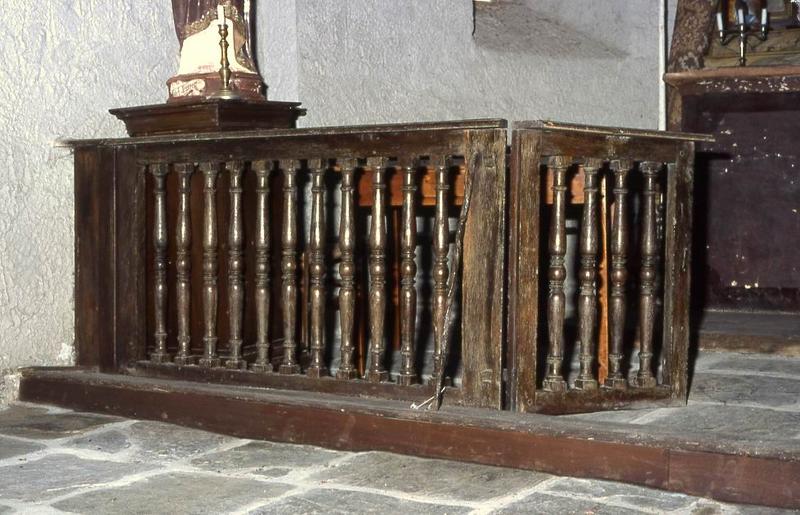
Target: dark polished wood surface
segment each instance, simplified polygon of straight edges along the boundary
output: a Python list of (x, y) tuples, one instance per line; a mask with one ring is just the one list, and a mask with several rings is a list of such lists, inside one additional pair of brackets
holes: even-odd
[(222, 132), (261, 129), (279, 129), (294, 128), (299, 117), (305, 115), (305, 109), (300, 108), (300, 103), (288, 102), (206, 99), (202, 98), (162, 104), (113, 109), (109, 112), (124, 122), (129, 135), (133, 137), (171, 134), (192, 134), (208, 132)]

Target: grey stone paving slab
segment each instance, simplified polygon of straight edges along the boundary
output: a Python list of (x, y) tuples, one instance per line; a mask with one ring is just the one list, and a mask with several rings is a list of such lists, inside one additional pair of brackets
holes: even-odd
[(248, 472), (267, 478), (277, 478), (285, 476), (294, 471), (290, 468), (276, 467), (269, 467), (265, 468), (259, 468)]
[(479, 501), (509, 494), (532, 486), (552, 476), (540, 473), (472, 464), (418, 458), (379, 452), (372, 452), (359, 455), (338, 466), (331, 467), (325, 471), (312, 475), (310, 479), (325, 482), (426, 495), (438, 498), (468, 501)]
[(691, 509), (691, 515), (725, 515), (729, 514), (744, 515), (795, 515), (799, 512), (796, 510), (786, 510), (761, 506), (747, 505), (732, 505), (728, 504), (724, 505), (711, 500), (701, 499)]
[(65, 511), (86, 514), (134, 514), (167, 513), (171, 515), (184, 514), (215, 514), (228, 512), (262, 500), (266, 503), (270, 499), (290, 490), (291, 486), (274, 483), (266, 483), (245, 479), (183, 473), (171, 473), (162, 475), (149, 477), (125, 486), (88, 492), (56, 503), (52, 507)]
[(36, 460), (0, 467), (0, 498), (28, 501), (36, 501), (60, 496), (78, 488), (105, 483), (116, 480), (133, 473), (144, 471), (147, 467), (135, 464), (83, 459), (72, 455), (56, 454)]
[(274, 467), (295, 468), (305, 468), (313, 466), (323, 465), (346, 454), (308, 446), (266, 442), (259, 441), (246, 444), (232, 449), (210, 454), (193, 460), (192, 464), (203, 469), (217, 471), (224, 471), (240, 469), (256, 469), (265, 470)]
[(797, 515), (800, 511), (800, 510), (794, 510), (782, 509), (750, 505), (737, 505), (736, 510), (739, 515)]
[(45, 446), (31, 442), (25, 442), (0, 436), (0, 460), (23, 455), (43, 449)]
[(128, 437), (123, 431), (115, 429), (108, 429), (110, 430), (83, 436), (71, 440), (68, 445), (71, 447), (94, 450), (113, 454), (128, 449), (133, 445)]
[(631, 410), (605, 411), (563, 416), (562, 419), (574, 419), (586, 421), (607, 422), (620, 423), (625, 424), (634, 422), (636, 419), (652, 413), (659, 408), (652, 408), (650, 409)]
[(120, 421), (121, 419), (98, 415), (68, 412), (64, 413), (48, 413), (45, 409), (26, 406), (13, 405), (0, 413), (0, 433), (34, 439), (55, 439), (79, 434), (107, 423)]
[[(223, 444), (238, 441), (238, 439), (221, 435), (159, 422), (140, 421), (121, 431), (126, 436), (134, 454), (133, 462), (166, 463), (184, 459), (189, 459), (203, 453), (211, 451)], [(116, 448), (120, 445), (113, 436), (110, 449)]]
[(769, 377), (741, 376), (718, 374), (696, 374), (691, 384), (692, 392), (690, 400), (695, 401), (708, 401), (732, 404), (742, 403), (759, 404), (769, 407), (782, 407), (800, 409), (800, 380)]
[(550, 484), (544, 489), (543, 493), (549, 492), (567, 494), (597, 501), (620, 503), (646, 509), (661, 511), (670, 511), (685, 508), (699, 499), (682, 494), (663, 491), (632, 485), (605, 481), (570, 478), (564, 478), (554, 483)]
[(766, 440), (787, 440), (800, 428), (800, 412), (788, 412), (731, 405), (690, 405), (682, 408), (667, 408), (667, 415), (646, 424), (678, 432), (716, 433), (721, 436), (725, 435), (735, 439)]
[(555, 496), (539, 493), (535, 493), (527, 497), (491, 513), (496, 514), (524, 514), (537, 515), (541, 514), (550, 515), (554, 514), (565, 515), (577, 514), (584, 515), (621, 515), (643, 513), (652, 513), (652, 511), (639, 510), (609, 505), (599, 501)]
[(274, 515), (294, 514), (315, 515), (319, 514), (334, 515), (368, 514), (373, 513), (434, 515), (468, 513), (470, 509), (456, 506), (422, 503), (380, 495), (368, 493), (334, 490), (316, 489), (285, 498), (251, 512), (249, 514)]
[(731, 370), (750, 373), (755, 375), (759, 372), (764, 372), (778, 374), (783, 374), (796, 376), (800, 381), (800, 358), (778, 356), (748, 355), (726, 355), (721, 356), (704, 369), (714, 371)]

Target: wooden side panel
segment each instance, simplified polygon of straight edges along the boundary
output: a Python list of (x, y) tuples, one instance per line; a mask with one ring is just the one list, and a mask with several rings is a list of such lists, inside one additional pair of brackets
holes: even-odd
[(467, 173), (471, 175), (471, 203), (464, 234), (462, 273), (462, 324), (463, 392), (465, 405), (498, 409), (502, 408), (502, 357), (505, 338), (505, 291), (504, 284), (506, 229), (506, 165), (505, 160), (506, 130), (467, 131)]
[(664, 333), (663, 347), (664, 383), (671, 386), (673, 397), (685, 401), (687, 397), (687, 380), (689, 338), (690, 284), (692, 228), (693, 173), (694, 143), (684, 143), (680, 148), (676, 163), (669, 165), (667, 186), (665, 240), (664, 289)]
[(114, 353), (111, 344), (115, 335), (112, 322), (114, 314), (114, 273), (115, 265), (113, 249), (114, 233), (114, 151), (106, 148), (88, 147), (77, 150), (75, 154), (74, 194), (75, 208), (75, 342), (77, 354), (77, 365), (111, 370), (114, 363)]
[(539, 171), (541, 133), (529, 131), (513, 131), (512, 142), (509, 212), (510, 227), (508, 268), (509, 272), (509, 408), (521, 412), (528, 412), (535, 405), (537, 332), (538, 324), (539, 245), (541, 188), (541, 179)]
[[(145, 176), (136, 160), (135, 150), (122, 148), (117, 150), (115, 158), (115, 212), (114, 225), (116, 233), (114, 246), (116, 278), (115, 289), (115, 314), (114, 319), (115, 331), (113, 344), (114, 350), (114, 366), (123, 367), (129, 361), (145, 359), (147, 322), (146, 317), (146, 304), (145, 261), (146, 251), (145, 240), (147, 233), (145, 226)], [(167, 297), (171, 303), (172, 292), (168, 292)]]

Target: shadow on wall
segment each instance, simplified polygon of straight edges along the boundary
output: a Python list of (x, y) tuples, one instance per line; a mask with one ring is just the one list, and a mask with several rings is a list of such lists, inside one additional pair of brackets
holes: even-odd
[(477, 45), (484, 48), (505, 53), (515, 53), (555, 57), (575, 56), (584, 59), (620, 59), (629, 55), (626, 49), (613, 46), (589, 33), (553, 17), (533, 9), (528, 5), (501, 2), (503, 3), (475, 3), (474, 39)]

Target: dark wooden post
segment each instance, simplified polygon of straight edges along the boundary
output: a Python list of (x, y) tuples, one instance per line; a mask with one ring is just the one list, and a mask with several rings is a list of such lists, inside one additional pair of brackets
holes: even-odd
[(328, 163), (324, 160), (316, 160), (309, 163), (312, 175), (312, 207), (309, 248), (310, 254), (310, 275), (311, 303), (310, 355), (311, 359), (307, 372), (307, 376), (318, 378), (328, 374), (324, 362), (325, 343), (324, 338), (325, 302), (325, 256), (324, 252), (325, 234), (325, 203), (324, 176)]
[(567, 171), (572, 161), (571, 157), (565, 156), (554, 156), (549, 159), (547, 164), (553, 175), (553, 201), (550, 226), (549, 243), (550, 265), (548, 275), (550, 290), (548, 302), (548, 322), (549, 348), (547, 360), (548, 370), (543, 383), (544, 390), (554, 392), (564, 392), (568, 388), (562, 374), (562, 367), (564, 343), (564, 332), (565, 303), (564, 284), (566, 277), (565, 257), (566, 251), (566, 197), (567, 193), (566, 176)]
[(680, 145), (678, 160), (668, 166), (666, 209), (664, 287), (663, 382), (670, 386), (673, 398), (686, 402), (688, 390), (688, 362), (690, 305), (690, 278), (692, 223), (694, 142), (686, 142)]
[(505, 307), (506, 297), (504, 275), (506, 256), (506, 158), (507, 132), (503, 127), (492, 130), (466, 131), (466, 189), (469, 193), (471, 207), (463, 232), (462, 256), (460, 270), (452, 270), (455, 281), (460, 277), (462, 287), (461, 330), (461, 352), (463, 365), (462, 388), (465, 405), (497, 409), (502, 407), (503, 345), (505, 338)]
[(270, 298), (270, 227), (269, 178), (272, 165), (271, 161), (261, 160), (253, 162), (251, 166), (256, 175), (256, 187), (255, 258), (255, 304), (257, 332), (256, 348), (257, 356), (255, 362), (251, 365), (251, 369), (258, 372), (272, 372), (273, 368), (269, 356), (270, 347), (269, 336)]
[(191, 288), (190, 284), (191, 274), (191, 177), (194, 172), (196, 165), (183, 163), (174, 165), (178, 175), (179, 199), (175, 238), (176, 252), (176, 298), (178, 337), (178, 352), (175, 357), (174, 362), (179, 365), (189, 365), (194, 363), (195, 359), (191, 352), (191, 332), (190, 328), (191, 306)]
[(435, 378), (444, 365), (442, 361), (442, 351), (446, 309), (448, 278), (449, 278), (448, 257), (450, 232), (448, 215), (450, 186), (448, 180), (448, 165), (443, 157), (436, 164), (436, 192), (435, 215), (433, 231), (433, 319), (434, 341), (434, 366), (433, 377)]
[(284, 334), (282, 363), (279, 368), (280, 374), (295, 374), (300, 372), (300, 367), (296, 361), (296, 345), (297, 285), (297, 204), (296, 163), (292, 160), (283, 160), (279, 165), (284, 177), (283, 198), (282, 258), (281, 262), (282, 282), (282, 302)]
[(198, 364), (205, 368), (219, 367), (220, 361), (217, 352), (218, 278), (218, 238), (216, 208), (216, 184), (218, 173), (218, 163), (212, 162), (201, 165), (204, 178), (203, 267), (203, 275), (204, 349), (204, 353)]
[(154, 312), (155, 326), (154, 334), (155, 348), (148, 358), (155, 363), (165, 363), (170, 361), (170, 356), (167, 351), (167, 331), (166, 326), (167, 304), (167, 256), (168, 234), (166, 208), (166, 190), (165, 183), (169, 168), (165, 163), (151, 164), (149, 168), (154, 178), (154, 207), (155, 213), (153, 231), (155, 283), (154, 296)]
[(367, 166), (373, 170), (373, 200), (369, 244), (370, 248), (369, 265), (369, 275), (370, 279), (369, 296), (370, 344), (369, 342), (370, 358), (366, 379), (372, 382), (379, 382), (388, 380), (388, 373), (384, 368), (383, 362), (385, 351), (386, 282), (386, 253), (387, 231), (385, 205), (386, 201), (385, 162), (382, 158), (368, 160)]
[(610, 243), (611, 253), (611, 268), (609, 276), (611, 284), (609, 306), (609, 333), (610, 339), (609, 366), (609, 375), (606, 379), (605, 386), (614, 389), (626, 389), (627, 381), (622, 374), (621, 365), (626, 312), (626, 295), (628, 235), (626, 178), (632, 164), (629, 160), (614, 160), (609, 164), (613, 174), (614, 184), (613, 188), (614, 198)]
[(540, 323), (539, 304), (539, 266), (541, 249), (539, 244), (541, 227), (541, 205), (543, 198), (540, 158), (542, 138), (539, 132), (514, 129), (512, 137), (512, 154), (509, 215), (510, 221), (509, 261), (509, 351), (509, 407), (523, 413), (534, 409), (537, 383), (537, 365), (538, 329)]
[(344, 159), (339, 161), (341, 176), (341, 205), (339, 231), (339, 249), (341, 256), (339, 266), (339, 273), (341, 280), (339, 295), (340, 323), (341, 331), (341, 356), (339, 368), (337, 372), (337, 379), (354, 379), (358, 374), (354, 362), (354, 349), (355, 282), (355, 220), (354, 183), (355, 166), (352, 159)]
[(416, 182), (416, 172), (418, 167), (414, 164), (408, 164), (402, 168), (403, 174), (403, 188), (401, 252), (401, 289), (400, 293), (401, 301), (400, 315), (401, 319), (401, 353), (402, 359), (400, 372), (397, 380), (399, 384), (407, 386), (416, 382), (416, 374), (414, 368), (414, 343), (416, 332), (416, 319), (417, 301), (416, 278), (417, 269), (416, 262), (417, 228), (415, 198), (417, 189)]
[(640, 166), (644, 177), (644, 190), (642, 196), (641, 242), (641, 256), (642, 262), (640, 274), (640, 310), (639, 315), (640, 335), (639, 368), (634, 385), (640, 388), (651, 388), (657, 385), (652, 370), (652, 347), (653, 343), (655, 318), (656, 269), (657, 261), (656, 207), (656, 197), (657, 193), (656, 182), (659, 171), (662, 167), (661, 163), (651, 161), (641, 162)]
[(598, 389), (598, 382), (592, 368), (595, 360), (595, 341), (597, 317), (597, 258), (599, 247), (598, 201), (598, 175), (603, 162), (599, 159), (588, 159), (583, 167), (584, 177), (584, 202), (579, 244), (581, 259), (581, 264), (579, 272), (580, 284), (580, 291), (578, 305), (580, 349), (580, 371), (575, 383), (575, 388), (581, 390), (594, 390)]
[(243, 369), (247, 367), (247, 362), (242, 358), (244, 303), (244, 271), (243, 248), (242, 193), (242, 183), (243, 163), (239, 161), (228, 162), (230, 205), (229, 203), (228, 264), (228, 297), (229, 319), (229, 357), (225, 366), (230, 369)]

